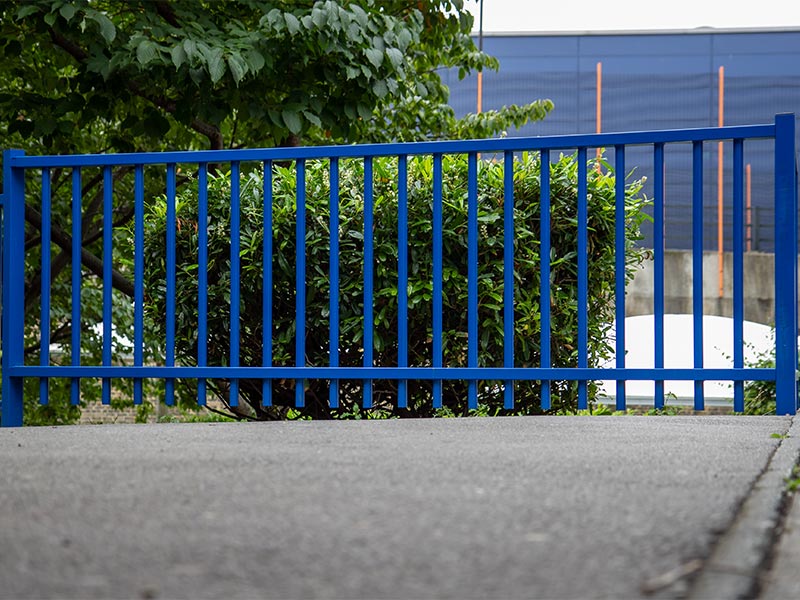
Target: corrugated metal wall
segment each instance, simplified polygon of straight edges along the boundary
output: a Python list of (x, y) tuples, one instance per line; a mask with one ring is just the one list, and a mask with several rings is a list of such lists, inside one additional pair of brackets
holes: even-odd
[[(500, 61), (500, 71), (483, 74), (483, 109), (488, 110), (510, 104), (521, 104), (547, 97), (555, 103), (555, 109), (544, 121), (507, 134), (511, 135), (545, 135), (595, 132), (596, 128), (597, 62), (602, 63), (602, 131), (620, 131), (714, 126), (718, 125), (719, 67), (724, 67), (724, 124), (734, 125), (772, 122), (776, 113), (789, 112), (800, 114), (800, 31), (712, 31), (677, 33), (635, 33), (625, 34), (484, 36), (484, 49)], [(769, 142), (751, 142), (745, 145), (745, 163), (751, 165), (752, 229), (751, 250), (772, 251), (773, 172)], [(690, 248), (689, 219), (691, 150), (689, 146), (666, 153), (666, 243), (669, 248)], [(717, 250), (717, 146), (708, 144), (705, 153), (705, 209), (708, 217), (704, 237), (705, 249)], [(473, 76), (459, 82), (455, 71), (442, 74), (451, 91), (451, 104), (459, 116), (477, 109), (477, 77)], [(627, 164), (636, 166), (636, 174), (652, 180), (651, 151), (629, 152)], [(722, 150), (725, 165), (723, 189), (725, 212), (730, 213), (732, 186), (730, 174), (732, 150), (729, 144)], [(731, 250), (730, 220), (724, 219), (724, 249)]]

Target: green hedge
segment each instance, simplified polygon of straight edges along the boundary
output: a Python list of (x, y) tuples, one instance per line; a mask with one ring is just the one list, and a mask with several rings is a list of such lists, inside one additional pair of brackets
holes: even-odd
[[(552, 360), (554, 366), (577, 366), (577, 164), (574, 156), (561, 156), (551, 169), (551, 262)], [(517, 366), (539, 366), (540, 297), (539, 293), (540, 171), (538, 153), (525, 154), (514, 161), (515, 274), (515, 358)], [(478, 171), (479, 209), (479, 364), (487, 366), (503, 366), (503, 162), (483, 155)], [(444, 366), (467, 366), (467, 156), (443, 157)], [(432, 351), (432, 213), (433, 159), (427, 157), (408, 160), (409, 365), (430, 366)], [(397, 365), (397, 158), (374, 159), (374, 365)], [(613, 321), (615, 209), (615, 178), (608, 164), (589, 161), (589, 363), (595, 366), (610, 354), (604, 336)], [(340, 165), (340, 365), (362, 365), (363, 265), (363, 161), (343, 160)], [(309, 161), (306, 170), (306, 252), (307, 272), (306, 365), (328, 365), (329, 313), (329, 166), (327, 161)], [(295, 168), (291, 165), (273, 167), (274, 365), (295, 365)], [(241, 182), (241, 366), (262, 364), (262, 176), (258, 170), (243, 171)], [(229, 351), (229, 256), (230, 178), (228, 173), (209, 176), (208, 356), (210, 365), (226, 365)], [(181, 364), (195, 364), (197, 335), (197, 185), (193, 180), (180, 191), (177, 206), (177, 327), (176, 354)], [(286, 416), (337, 417), (358, 414), (362, 388), (359, 381), (343, 381), (340, 386), (341, 408), (332, 412), (328, 407), (328, 381), (307, 381), (306, 408), (293, 412), (294, 381), (275, 381), (272, 409), (261, 408), (261, 381), (242, 381), (239, 413), (264, 420)], [(145, 248), (147, 297), (145, 309), (160, 339), (164, 339), (165, 289), (165, 202), (162, 198), (149, 208)], [(396, 382), (375, 381), (373, 391), (375, 411), (380, 415), (432, 416), (430, 382), (409, 382), (409, 409), (396, 409)], [(626, 185), (627, 278), (642, 260), (645, 251), (635, 246), (644, 217), (640, 180)], [(539, 413), (540, 383), (527, 381), (516, 386), (516, 414)], [(444, 382), (443, 395), (447, 413), (468, 414), (465, 382)], [(553, 411), (575, 411), (578, 386), (569, 382), (552, 383)], [(479, 397), (482, 412), (503, 413), (500, 382), (480, 382)], [(227, 381), (209, 381), (209, 389), (227, 403)], [(597, 388), (590, 383), (591, 397)]]

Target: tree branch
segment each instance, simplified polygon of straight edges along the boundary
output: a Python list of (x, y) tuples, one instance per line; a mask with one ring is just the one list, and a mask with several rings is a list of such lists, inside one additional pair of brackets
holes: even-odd
[(78, 45), (50, 27), (48, 28), (51, 39), (54, 43), (70, 54), (73, 58), (79, 62), (83, 62), (88, 59), (88, 54)]
[[(210, 149), (223, 149), (223, 141), (222, 134), (219, 128), (194, 117), (189, 124), (191, 128), (209, 139)], [(77, 61), (83, 64), (88, 58), (88, 54), (77, 44), (52, 28), (48, 28), (52, 41), (71, 55)], [(157, 106), (166, 112), (174, 114), (176, 109), (175, 102), (159, 96), (152, 96), (144, 91), (131, 80), (127, 80), (125, 85), (131, 92)]]
[(159, 0), (155, 2), (157, 13), (166, 21), (175, 28), (179, 28), (180, 24), (175, 13), (169, 3), (163, 0)]
[[(203, 121), (197, 118), (193, 118), (189, 125), (192, 129), (208, 138), (210, 143), (210, 149), (218, 150), (223, 148), (223, 139), (222, 134), (219, 128)], [(135, 82), (129, 81), (126, 85), (132, 93), (150, 102), (168, 113), (173, 114), (177, 111), (175, 101), (169, 99), (162, 96), (153, 96), (140, 88)]]
[[(117, 220), (112, 221), (112, 229), (115, 229), (128, 223), (134, 215), (135, 209), (133, 205), (128, 205)], [(90, 245), (102, 237), (104, 231), (103, 227), (98, 227), (94, 228), (88, 229), (83, 241), (84, 245)]]
[[(97, 276), (103, 278), (103, 261), (88, 250), (82, 247), (81, 250), (81, 262), (86, 268)], [(112, 287), (133, 299), (134, 293), (134, 288), (132, 283), (126, 277), (116, 270), (112, 269)], [(72, 244), (72, 237), (56, 225), (51, 223), (51, 237), (52, 241), (66, 252), (71, 252)], [(42, 227), (42, 215), (31, 206), (25, 206), (25, 220), (40, 231)]]

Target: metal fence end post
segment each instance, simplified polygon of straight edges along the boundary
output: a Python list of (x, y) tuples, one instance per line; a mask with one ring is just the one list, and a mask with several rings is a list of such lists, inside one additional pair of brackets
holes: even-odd
[(775, 329), (776, 357), (776, 414), (781, 415), (793, 415), (797, 410), (798, 324), (798, 278), (797, 273), (798, 251), (797, 216), (797, 177), (795, 153), (795, 114), (776, 114), (775, 123), (775, 284), (776, 304), (775, 309), (776, 325)]
[(2, 397), (0, 401), (0, 427), (18, 427), (23, 425), (23, 389), (22, 378), (11, 376), (10, 367), (23, 364), (24, 347), (24, 170), (13, 167), (14, 159), (25, 154), (19, 150), (5, 150), (3, 157), (3, 184), (4, 188), (2, 250), (3, 269), (2, 292)]

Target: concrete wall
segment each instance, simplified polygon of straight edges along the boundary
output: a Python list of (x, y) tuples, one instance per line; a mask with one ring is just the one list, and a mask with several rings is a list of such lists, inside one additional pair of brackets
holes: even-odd
[[(744, 315), (746, 320), (769, 325), (774, 325), (774, 255), (770, 253), (750, 252), (744, 254), (744, 292), (745, 300)], [(692, 290), (693, 280), (691, 251), (667, 250), (665, 254), (665, 312), (669, 314), (692, 314)], [(733, 264), (731, 253), (723, 253), (723, 271), (724, 275), (723, 296), (719, 297), (718, 280), (718, 256), (716, 252), (705, 252), (703, 258), (703, 296), (704, 314), (732, 317)], [(654, 265), (651, 260), (646, 262), (627, 288), (626, 316), (653, 314), (653, 287)]]

